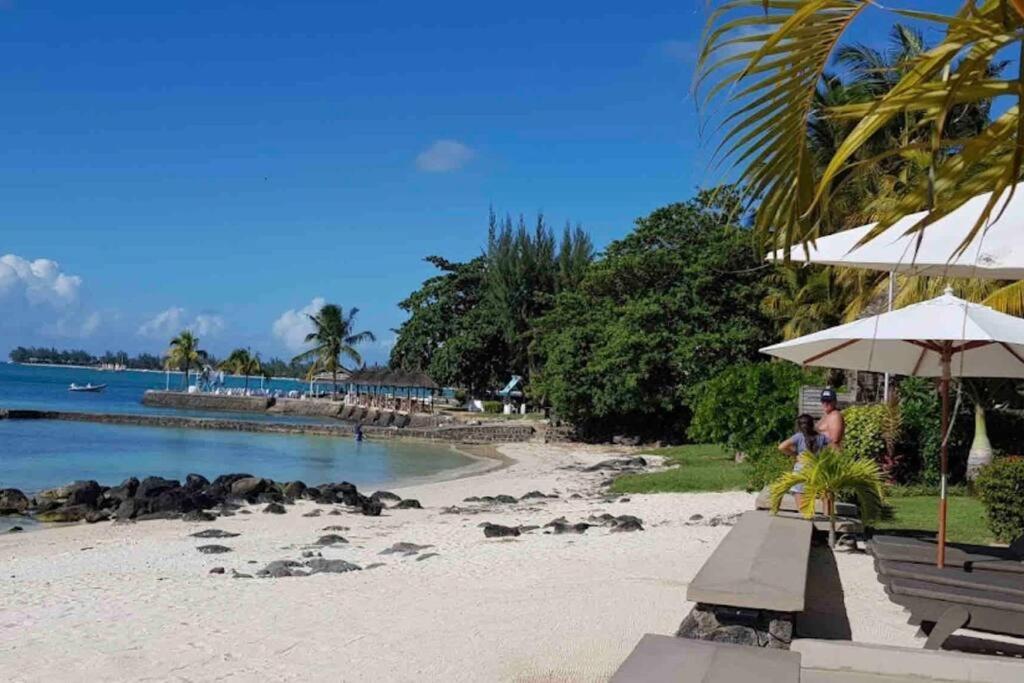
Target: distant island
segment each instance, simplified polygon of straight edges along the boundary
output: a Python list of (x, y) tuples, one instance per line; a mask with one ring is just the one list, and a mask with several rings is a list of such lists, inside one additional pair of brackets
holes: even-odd
[[(11, 362), (20, 364), (55, 365), (74, 367), (93, 367), (109, 369), (148, 370), (165, 370), (164, 358), (153, 354), (143, 353), (133, 356), (123, 351), (113, 352), (108, 350), (98, 357), (82, 349), (64, 349), (18, 346), (10, 351), (8, 355)], [(309, 369), (308, 363), (298, 363), (294, 361), (286, 361), (276, 357), (262, 362), (262, 366), (271, 376), (305, 378)], [(219, 364), (218, 359), (209, 354), (206, 362), (215, 367)]]

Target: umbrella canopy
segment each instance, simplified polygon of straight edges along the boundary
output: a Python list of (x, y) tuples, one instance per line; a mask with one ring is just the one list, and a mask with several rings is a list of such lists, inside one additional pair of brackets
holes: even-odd
[[(931, 276), (1017, 280), (1024, 279), (1024, 241), (1020, 237), (1024, 222), (1024, 182), (1008, 201), (1003, 197), (998, 201), (986, 227), (973, 238), (962, 253), (954, 255), (982, 214), (992, 193), (986, 193), (972, 198), (954, 211), (931, 224), (922, 233), (904, 234), (928, 214), (924, 212), (907, 215), (863, 246), (856, 246), (877, 224), (869, 224), (817, 239), (812, 245), (793, 247), (788, 255), (792, 261)], [(769, 260), (783, 260), (786, 254), (780, 250), (769, 256)]]
[(941, 377), (943, 373), (942, 346), (948, 346), (952, 361), (950, 371), (955, 377), (1024, 378), (1024, 319), (1003, 314), (981, 305), (967, 302), (954, 296), (947, 290), (946, 294), (934, 299), (828, 329), (761, 349), (764, 353), (805, 365), (883, 372), (912, 376)]
[(918, 376), (941, 377), (940, 390), (942, 402), (942, 439), (940, 451), (941, 478), (937, 554), (937, 566), (944, 567), (947, 506), (949, 403), (949, 382), (952, 377), (1024, 377), (1024, 320), (957, 298), (948, 289), (944, 295), (928, 301), (856, 321), (761, 349), (765, 353), (805, 365), (846, 368)]

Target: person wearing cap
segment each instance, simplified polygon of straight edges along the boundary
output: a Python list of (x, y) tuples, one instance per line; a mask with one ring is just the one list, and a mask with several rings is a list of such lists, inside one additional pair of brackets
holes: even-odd
[(845, 427), (844, 419), (837, 405), (837, 394), (833, 388), (825, 388), (821, 393), (820, 398), (824, 415), (816, 424), (816, 430), (827, 437), (830, 444), (837, 448), (841, 448)]

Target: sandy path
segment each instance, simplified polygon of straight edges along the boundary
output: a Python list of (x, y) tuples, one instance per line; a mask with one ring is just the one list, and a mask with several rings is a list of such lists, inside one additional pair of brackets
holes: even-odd
[[(516, 461), (511, 466), (474, 477), (419, 485), (400, 491), (423, 502), (425, 510), (387, 510), (382, 518), (326, 514), (330, 507), (301, 502), (284, 515), (250, 514), (224, 518), (205, 525), (166, 521), (121, 525), (79, 525), (0, 537), (0, 668), (4, 681), (212, 681), (227, 680), (434, 681), (605, 681), (645, 632), (673, 633), (691, 606), (685, 601), (686, 585), (730, 527), (686, 523), (692, 514), (726, 515), (750, 509), (754, 498), (747, 493), (633, 495), (628, 502), (608, 502), (596, 491), (605, 475), (563, 470), (564, 465), (595, 462), (611, 455), (611, 450), (524, 444), (501, 448)], [(921, 647), (901, 610), (886, 599), (866, 556), (838, 555), (844, 598), (855, 640)], [(298, 558), (328, 525), (343, 525), (350, 544), (323, 549), (323, 556), (366, 565), (384, 561), (385, 566), (357, 572), (276, 579), (234, 579), (231, 570), (253, 573), (271, 560)], [(602, 512), (640, 516), (645, 532), (615, 533), (594, 527), (582, 535), (547, 535), (538, 530), (515, 539), (486, 539), (479, 523), (542, 524), (562, 515), (575, 522)], [(559, 500), (498, 506), (483, 514), (442, 514), (441, 509), (472, 495), (522, 494), (537, 489), (561, 494)], [(379, 554), (398, 541), (434, 546), (415, 557)], [(213, 527), (242, 533), (238, 538), (206, 541), (187, 536), (194, 531)], [(194, 549), (208, 542), (233, 547), (233, 553), (203, 556)], [(319, 506), (325, 513), (313, 519), (300, 515)], [(227, 568), (226, 575), (209, 575), (215, 565)]]

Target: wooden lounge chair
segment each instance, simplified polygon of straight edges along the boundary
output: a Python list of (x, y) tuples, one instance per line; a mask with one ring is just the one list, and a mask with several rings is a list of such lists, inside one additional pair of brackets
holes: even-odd
[(942, 568), (916, 563), (886, 561), (875, 559), (875, 567), (881, 581), (885, 583), (887, 579), (907, 579), (939, 584), (952, 587), (973, 588), (1002, 593), (1024, 598), (1024, 574), (980, 569), (966, 570), (960, 567), (946, 567)]
[[(945, 565), (970, 570), (979, 569), (1020, 573), (1024, 573), (1024, 558), (1021, 553), (1024, 548), (1024, 539), (1019, 539), (1008, 548), (966, 544), (946, 544)], [(936, 539), (930, 536), (913, 536), (875, 535), (866, 543), (868, 550), (877, 560), (929, 565), (934, 564), (936, 559)]]
[(925, 649), (940, 649), (943, 643), (959, 628), (965, 628), (1020, 637), (1024, 637), (1024, 596), (1017, 595), (975, 587), (954, 586), (911, 579), (892, 578), (884, 582), (886, 591), (892, 601), (908, 609), (911, 614), (910, 623), (919, 624), (928, 635)]

